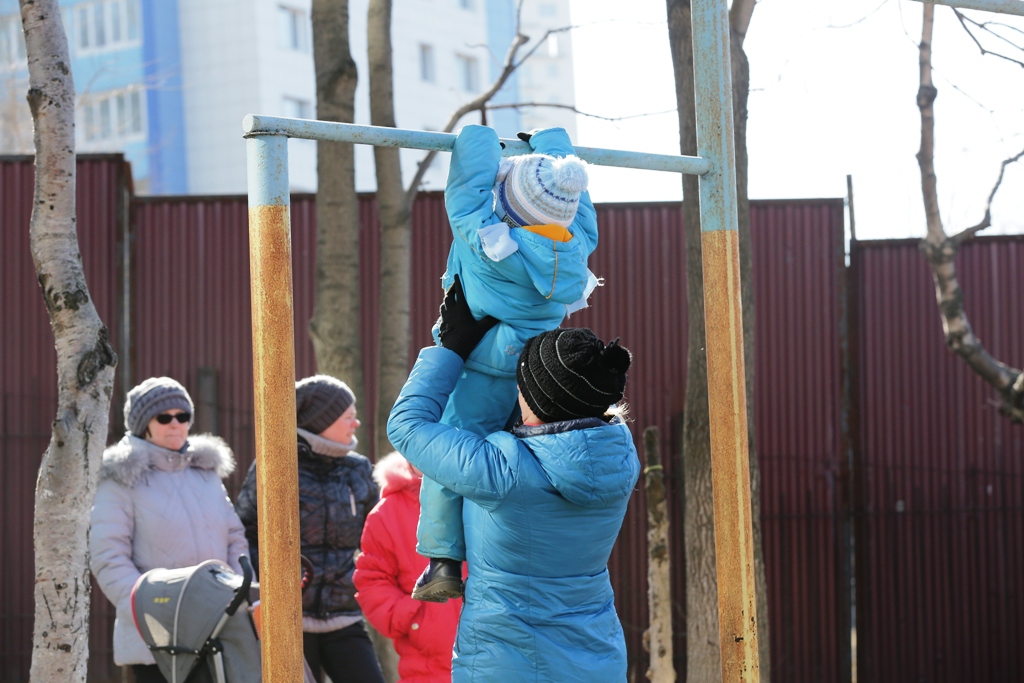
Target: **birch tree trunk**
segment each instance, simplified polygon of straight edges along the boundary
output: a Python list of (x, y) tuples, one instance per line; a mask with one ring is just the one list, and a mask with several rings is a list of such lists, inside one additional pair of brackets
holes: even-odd
[[(359, 214), (355, 183), (354, 151), (352, 144), (318, 141), (317, 243), (314, 315), (309, 325), (319, 371), (347, 382), (357, 397), (365, 397), (360, 340), (360, 305)], [(348, 0), (312, 0), (313, 40), (317, 95), (317, 118), (324, 121), (354, 122), (354, 100), (357, 77), (356, 65), (350, 54)]]
[(927, 235), (919, 245), (923, 255), (932, 268), (936, 299), (947, 345), (968, 364), (971, 369), (999, 392), (1002, 401), (999, 407), (1001, 413), (1016, 423), (1024, 423), (1024, 373), (997, 360), (988, 352), (975, 334), (963, 306), (964, 295), (958, 280), (955, 259), (961, 245), (991, 224), (991, 203), (1001, 183), (1006, 165), (1020, 159), (1024, 152), (1004, 162), (997, 181), (989, 196), (984, 217), (980, 223), (951, 237), (946, 234), (939, 211), (937, 193), (937, 179), (934, 166), (934, 102), (938, 94), (932, 79), (931, 51), (935, 8), (933, 4), (923, 4), (922, 38), (919, 47), (920, 84), (917, 99), (921, 120), (921, 145), (917, 156), (922, 180), (922, 191), (927, 223)]
[[(379, 458), (392, 450), (385, 428), (391, 409), (408, 375), (408, 357), (410, 338), (411, 200), (404, 189), (399, 149), (380, 146), (374, 146), (377, 188), (376, 195), (381, 229), (379, 347), (376, 422), (376, 454)], [(392, 0), (370, 0), (368, 11), (368, 39), (371, 124), (376, 126), (395, 127), (391, 29)]]
[[(686, 563), (687, 680), (693, 683), (711, 683), (721, 680), (717, 588), (706, 359), (699, 184), (697, 176), (687, 175), (683, 177), (683, 210), (687, 252), (688, 349), (686, 402), (684, 415), (682, 464), (684, 484), (684, 536)], [(745, 139), (750, 70), (742, 45), (754, 8), (754, 0), (735, 0), (730, 11), (733, 97), (739, 225), (739, 243), (742, 290), (745, 373), (748, 414), (748, 433), (757, 602), (760, 671), (762, 681), (770, 680), (767, 592), (761, 534), (760, 507), (760, 480), (755, 448), (753, 411), (754, 367), (754, 321), (749, 210), (747, 191), (747, 153)], [(691, 17), (689, 0), (667, 0), (669, 34), (674, 67), (682, 154), (697, 154)]]
[(35, 613), (30, 680), (41, 683), (87, 680), (90, 593), (87, 540), (90, 514), (102, 452), (106, 442), (116, 356), (108, 341), (108, 332), (97, 314), (85, 280), (75, 226), (76, 165), (74, 131), (74, 89), (67, 44), (57, 0), (20, 0), (29, 74), (28, 100), (34, 121), (35, 185), (30, 230), (31, 251), (54, 336), (57, 366), (58, 402), (49, 445), (43, 457), (36, 486), (34, 520), (35, 578)]

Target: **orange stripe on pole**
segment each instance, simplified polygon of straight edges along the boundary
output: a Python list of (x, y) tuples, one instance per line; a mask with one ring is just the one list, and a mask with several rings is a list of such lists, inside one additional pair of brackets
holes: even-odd
[(300, 683), (303, 679), (303, 656), (301, 623), (300, 546), (297, 455), (296, 450), (295, 373), (290, 230), (289, 206), (285, 205), (249, 207), (253, 334), (255, 429), (258, 523), (259, 527), (263, 678), (268, 683)]
[(723, 683), (759, 681), (755, 587), (746, 398), (741, 310), (738, 232), (734, 230), (718, 230), (701, 233), (704, 286), (707, 368), (718, 591)]

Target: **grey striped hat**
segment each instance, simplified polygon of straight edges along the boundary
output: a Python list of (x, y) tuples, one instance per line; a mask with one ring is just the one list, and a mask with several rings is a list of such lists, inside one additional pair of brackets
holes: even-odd
[(178, 409), (193, 415), (189, 422), (190, 427), (194, 419), (194, 406), (186, 389), (177, 381), (169, 377), (150, 377), (135, 387), (128, 393), (124, 407), (124, 419), (126, 427), (130, 433), (138, 437), (144, 437), (150, 420), (157, 415), (170, 409)]

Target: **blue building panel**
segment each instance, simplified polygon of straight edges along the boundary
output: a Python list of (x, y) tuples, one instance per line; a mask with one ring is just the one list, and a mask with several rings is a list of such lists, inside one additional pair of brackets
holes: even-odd
[[(186, 193), (188, 189), (184, 129), (184, 118), (177, 0), (60, 0), (61, 16), (68, 38), (68, 46), (76, 92), (77, 147), (79, 152), (123, 152), (131, 164), (136, 188), (146, 193)], [(14, 77), (27, 79), (22, 46), (6, 44), (19, 38), (10, 25), (19, 18), (18, 0), (0, 0), (0, 62), (9, 66), (14, 59)]]
[[(79, 152), (123, 152), (131, 164), (136, 188), (144, 193), (163, 194), (188, 192), (178, 13), (178, 0), (60, 0), (61, 16), (68, 38), (68, 46), (76, 92), (77, 145)], [(18, 52), (3, 40), (11, 38), (9, 22), (18, 19), (18, 0), (0, 0), (0, 29), (5, 31), (0, 40), (7, 61)], [(27, 69), (21, 68), (14, 76), (27, 79)]]
[(188, 191), (179, 27), (178, 0), (142, 0), (143, 13), (143, 61), (147, 82), (160, 86), (147, 88), (147, 101), (150, 163), (149, 190), (150, 194), (184, 194)]

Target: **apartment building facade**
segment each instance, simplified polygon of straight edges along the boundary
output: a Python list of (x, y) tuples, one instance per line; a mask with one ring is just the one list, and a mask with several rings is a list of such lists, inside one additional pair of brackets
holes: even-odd
[[(315, 118), (316, 97), (310, 0), (60, 0), (77, 90), (77, 145), (81, 152), (123, 151), (132, 164), (137, 192), (152, 194), (216, 194), (245, 192), (245, 144), (240, 123), (246, 113)], [(394, 0), (392, 33), (396, 119), (398, 127), (441, 131), (458, 107), (476, 97), (497, 77), (514, 32), (518, 0)], [(542, 43), (495, 97), (496, 104), (554, 104), (560, 107), (501, 108), (487, 113), (486, 122), (507, 137), (519, 130), (558, 124), (575, 134), (571, 34), (547, 31), (569, 26), (568, 0), (525, 0), (521, 12), (521, 32)], [(27, 75), (17, 0), (0, 0), (0, 153), (31, 153), (31, 122), (24, 101)], [(349, 0), (351, 50), (357, 65), (356, 122), (369, 123), (366, 0)], [(294, 140), (289, 143), (291, 185), (296, 192), (316, 190), (316, 143)], [(357, 190), (375, 189), (372, 148), (356, 147)], [(447, 155), (438, 155), (422, 186), (426, 189), (442, 189), (447, 171)], [(410, 150), (402, 153), (403, 173), (410, 180), (423, 153)], [(458, 124), (481, 122), (478, 113), (466, 117)]]

